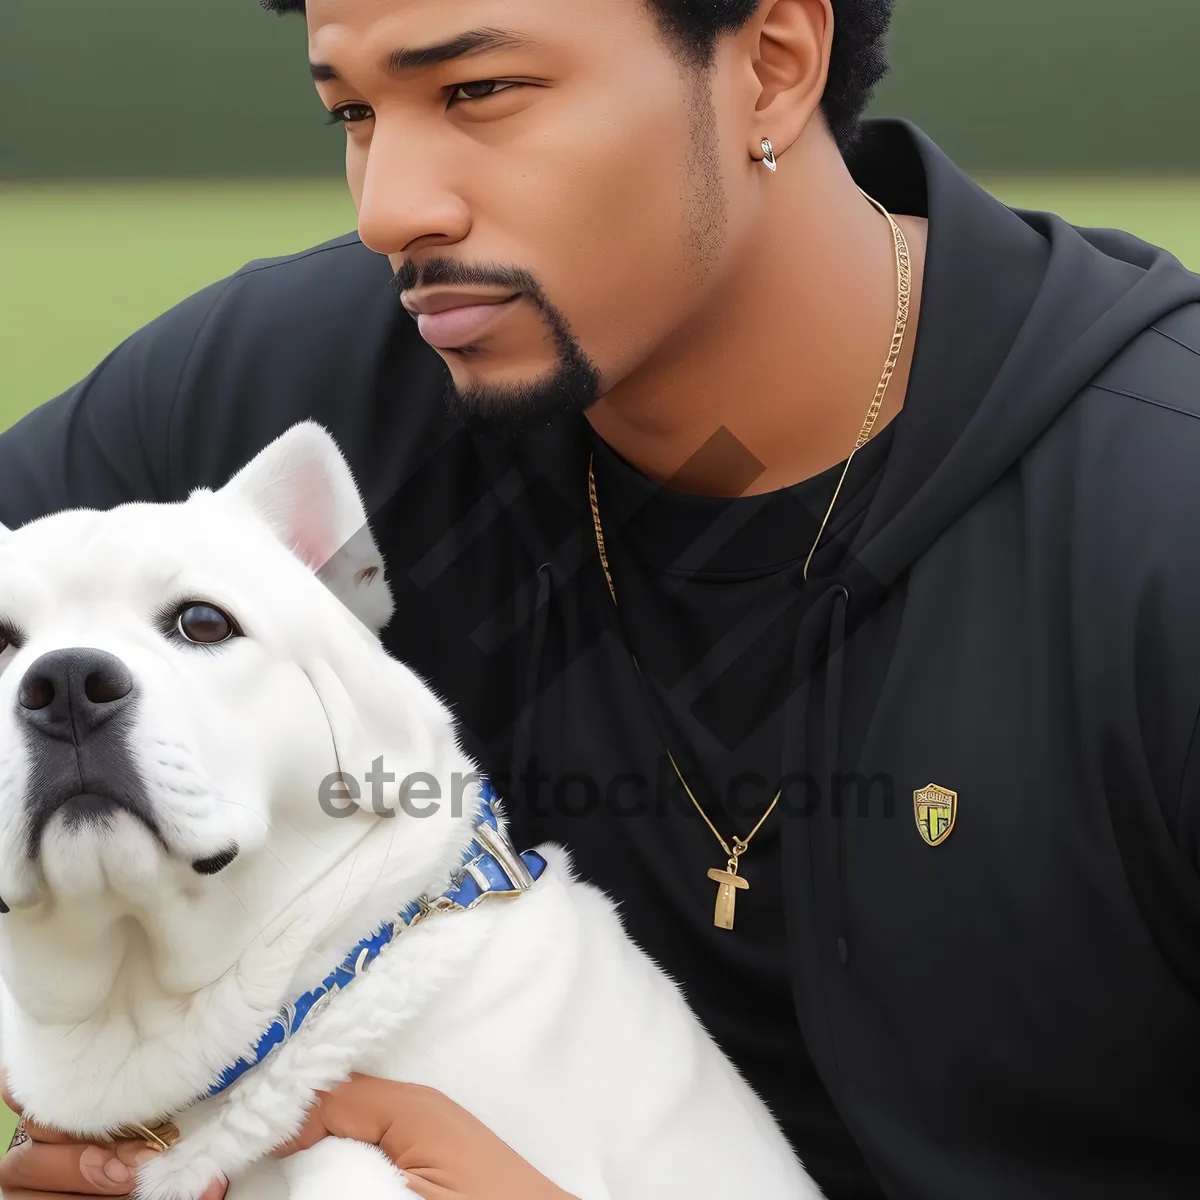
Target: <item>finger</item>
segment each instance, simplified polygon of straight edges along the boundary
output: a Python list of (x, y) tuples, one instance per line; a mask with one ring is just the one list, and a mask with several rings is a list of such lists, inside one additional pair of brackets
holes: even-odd
[[(20, 1129), (33, 1141), (48, 1143), (74, 1143), (87, 1144), (80, 1134), (40, 1124), (35, 1119), (25, 1116), (22, 1106), (10, 1095), (6, 1082), (0, 1082), (0, 1097), (9, 1108), (21, 1118)], [(4, 1076), (0, 1076), (0, 1080), (4, 1080)]]
[(110, 1147), (32, 1143), (4, 1156), (0, 1163), (0, 1186), (93, 1195), (126, 1195), (132, 1190), (134, 1171), (118, 1158)]
[(0, 1187), (0, 1200), (87, 1200), (78, 1193), (48, 1192), (40, 1189), (34, 1190), (23, 1188), (12, 1188)]
[(156, 1148), (148, 1147), (146, 1141), (124, 1141), (104, 1145), (104, 1150), (112, 1150), (121, 1161), (131, 1168), (135, 1169), (157, 1157), (161, 1151)]
[(199, 1200), (223, 1200), (226, 1194), (228, 1186), (227, 1182), (222, 1180), (211, 1185), (203, 1194)]
[[(42, 1125), (29, 1118), (23, 1118), (23, 1129), (34, 1142), (46, 1144), (74, 1144), (81, 1148), (85, 1145), (91, 1144), (82, 1139), (80, 1134)], [(140, 1147), (145, 1143), (137, 1143)]]

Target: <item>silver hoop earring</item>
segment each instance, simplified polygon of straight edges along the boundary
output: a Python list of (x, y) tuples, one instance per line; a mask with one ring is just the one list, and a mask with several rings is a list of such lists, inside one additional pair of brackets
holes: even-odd
[(775, 172), (777, 169), (777, 162), (774, 154), (772, 145), (769, 139), (763, 138), (761, 142), (761, 147), (763, 154), (762, 162), (770, 171)]

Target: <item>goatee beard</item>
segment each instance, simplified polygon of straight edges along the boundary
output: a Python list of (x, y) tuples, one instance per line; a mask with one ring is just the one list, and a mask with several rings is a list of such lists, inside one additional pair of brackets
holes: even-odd
[(546, 376), (524, 382), (492, 385), (479, 383), (460, 388), (451, 378), (446, 382), (445, 401), (448, 413), (468, 430), (485, 431), (503, 436), (513, 436), (533, 425), (548, 423), (565, 414), (587, 412), (603, 394), (602, 376), (572, 333), (565, 317), (549, 300), (530, 273), (520, 268), (473, 267), (440, 257), (419, 266), (407, 260), (393, 278), (393, 287), (399, 293), (421, 286), (444, 284), (454, 286), (499, 286), (519, 293), (537, 308), (550, 329), (558, 353), (555, 365)]
[(587, 412), (602, 396), (601, 375), (572, 336), (560, 337), (555, 329), (558, 354), (555, 366), (547, 376), (525, 382), (492, 385), (477, 382), (460, 389), (451, 377), (447, 382), (445, 400), (448, 413), (468, 430), (512, 437), (535, 425), (548, 423), (566, 414)]

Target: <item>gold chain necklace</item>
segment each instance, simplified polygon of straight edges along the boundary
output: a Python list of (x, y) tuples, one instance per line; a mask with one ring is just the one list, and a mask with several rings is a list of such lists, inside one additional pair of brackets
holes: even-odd
[[(888, 220), (893, 233), (898, 281), (898, 299), (895, 330), (883, 372), (854, 448), (847, 459), (836, 489), (804, 566), (803, 577), (807, 581), (808, 568), (823, 536), (855, 453), (869, 440), (901, 352), (909, 318), (911, 291), (911, 264), (907, 243), (903, 233), (888, 211), (863, 191), (863, 196)], [(749, 889), (749, 882), (739, 874), (739, 861), (755, 835), (773, 811), (781, 797), (781, 788), (747, 838), (734, 837), (731, 845), (723, 838), (696, 799), (668, 747), (667, 755), (687, 795), (727, 855), (727, 869), (710, 869), (707, 876), (719, 885), (714, 912), (715, 927), (733, 930), (737, 890)], [(617, 606), (615, 587), (608, 561), (595, 484), (594, 455), (589, 459), (588, 486), (598, 554), (613, 603)], [(630, 649), (635, 668), (641, 673), (640, 665)]]

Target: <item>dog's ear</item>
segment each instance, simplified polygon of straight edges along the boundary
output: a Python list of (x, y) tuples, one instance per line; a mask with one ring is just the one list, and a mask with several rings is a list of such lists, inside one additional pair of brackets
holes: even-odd
[(296, 424), (263, 449), (221, 489), (221, 494), (236, 497), (254, 509), (287, 547), (309, 566), (349, 610), (377, 634), (390, 620), (394, 604), (385, 577), (384, 562), (372, 535), (359, 488), (335, 440), (324, 427), (311, 420)]

